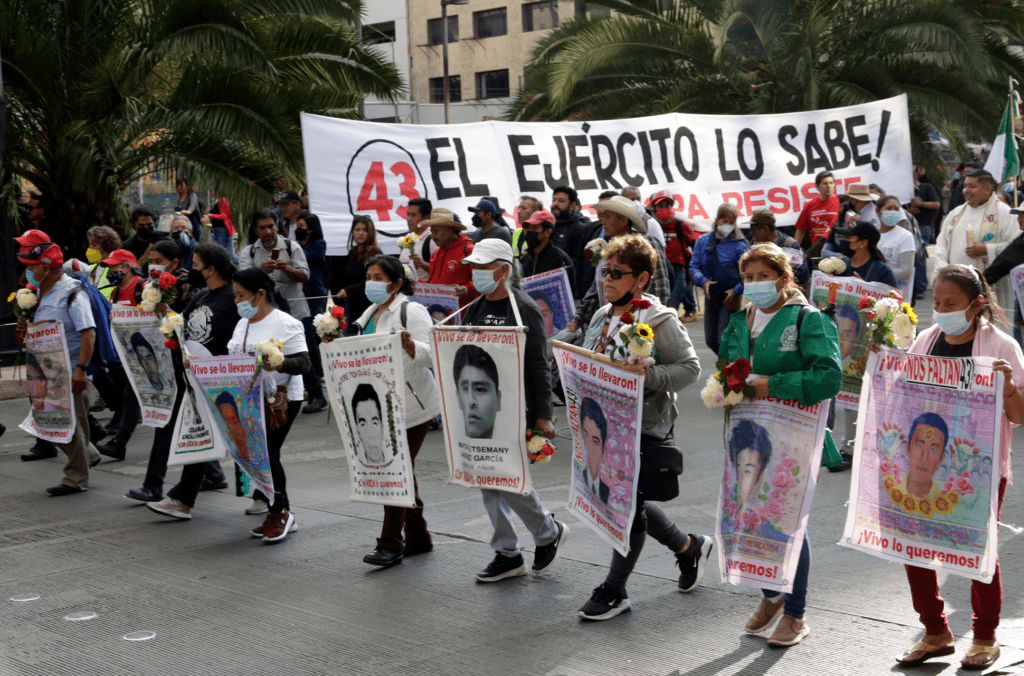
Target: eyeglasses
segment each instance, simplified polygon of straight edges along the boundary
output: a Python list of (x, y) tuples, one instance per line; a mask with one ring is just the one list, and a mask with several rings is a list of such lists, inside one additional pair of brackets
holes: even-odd
[(627, 271), (608, 268), (607, 267), (603, 270), (603, 274), (605, 278), (611, 277), (610, 278), (617, 281), (621, 279), (623, 275), (627, 275), (636, 276), (637, 273), (634, 271)]

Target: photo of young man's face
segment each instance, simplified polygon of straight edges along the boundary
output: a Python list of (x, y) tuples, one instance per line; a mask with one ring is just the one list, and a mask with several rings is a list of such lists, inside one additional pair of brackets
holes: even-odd
[(463, 416), (466, 436), (470, 438), (487, 439), (492, 438), (495, 419), (500, 407), (500, 391), (491, 376), (481, 368), (467, 364), (462, 368), (457, 384), (459, 406)]
[(158, 391), (162, 391), (164, 388), (160, 373), (160, 366), (156, 356), (152, 350), (145, 346), (138, 346), (135, 350), (135, 355), (142, 370), (145, 374), (151, 386)]
[(381, 413), (375, 401), (369, 400), (363, 400), (356, 405), (354, 409), (356, 431), (359, 436), (368, 464), (382, 464), (384, 460)]

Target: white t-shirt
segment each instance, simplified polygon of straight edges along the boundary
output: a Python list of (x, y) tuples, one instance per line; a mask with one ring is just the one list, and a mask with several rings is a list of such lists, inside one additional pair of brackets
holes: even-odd
[[(245, 319), (240, 319), (227, 346), (229, 354), (256, 353), (258, 343), (273, 338), (282, 341), (284, 355), (289, 356), (308, 351), (302, 323), (287, 313), (274, 309), (271, 313), (258, 322), (252, 323)], [(287, 386), (289, 401), (301, 401), (303, 397), (303, 382), (301, 376), (290, 376), (284, 373), (263, 371), (280, 386)], [(247, 344), (243, 349), (243, 338)]]
[(751, 330), (751, 337), (756, 337), (760, 335), (778, 312), (767, 313), (759, 308), (755, 310), (755, 311), (752, 329)]
[[(897, 225), (887, 232), (882, 233), (877, 247), (891, 267), (899, 266), (901, 255), (911, 252), (916, 253), (916, 242), (912, 233), (901, 226)], [(905, 298), (909, 297), (909, 285), (913, 283), (914, 275), (912, 271), (910, 277), (906, 280), (900, 282), (901, 291)]]

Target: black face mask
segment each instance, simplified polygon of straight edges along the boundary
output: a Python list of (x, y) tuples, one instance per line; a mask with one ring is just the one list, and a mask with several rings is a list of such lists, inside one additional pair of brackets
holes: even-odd
[(628, 292), (622, 295), (622, 297), (617, 300), (608, 300), (614, 306), (620, 307), (629, 304), (633, 299), (633, 295)]
[(109, 283), (116, 286), (120, 284), (123, 280), (125, 276), (125, 273), (120, 271), (109, 271), (106, 278)]
[(308, 230), (303, 228), (297, 228), (295, 231), (295, 235), (298, 242), (304, 242), (307, 238), (309, 234)]
[(839, 243), (838, 252), (842, 255), (847, 257), (851, 257), (854, 253), (851, 248), (851, 244), (848, 240), (844, 240)]
[(532, 231), (524, 231), (524, 237), (526, 245), (529, 249), (535, 249), (539, 244), (539, 233)]
[(482, 217), (476, 214), (472, 216), (471, 221), (472, 225), (479, 229), (483, 227)]
[(187, 279), (188, 284), (194, 288), (201, 289), (207, 286), (206, 280), (200, 271), (193, 268), (188, 272)]
[(138, 227), (136, 230), (136, 235), (140, 241), (149, 241), (153, 238), (156, 227), (150, 226), (148, 227)]

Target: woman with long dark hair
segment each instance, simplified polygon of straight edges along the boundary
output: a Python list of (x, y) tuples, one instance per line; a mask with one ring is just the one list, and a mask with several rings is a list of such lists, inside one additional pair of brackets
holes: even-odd
[(332, 287), (339, 289), (336, 295), (340, 302), (347, 305), (347, 316), (358, 317), (371, 305), (364, 292), (366, 264), (374, 256), (380, 253), (375, 226), (370, 216), (356, 215), (353, 220), (348, 243), (349, 253), (342, 268), (335, 268)]

